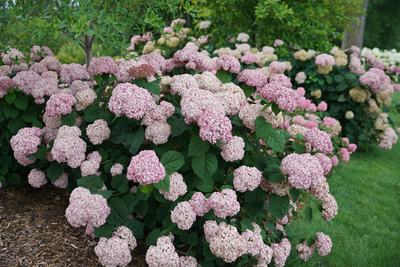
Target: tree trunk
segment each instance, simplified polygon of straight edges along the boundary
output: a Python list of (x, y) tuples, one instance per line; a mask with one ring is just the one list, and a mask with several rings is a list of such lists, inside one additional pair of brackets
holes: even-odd
[[(92, 36), (86, 35), (85, 36), (85, 58), (86, 68), (87, 70), (89, 66), (92, 59), (93, 54), (92, 47), (92, 41), (91, 43)], [(93, 89), (94, 81), (93, 75), (90, 75), (91, 86)]]
[(344, 31), (344, 37), (342, 43), (342, 49), (346, 49), (351, 47), (353, 45), (358, 47), (362, 49), (363, 42), (364, 28), (366, 20), (366, 12), (369, 2), (369, 0), (364, 0), (364, 3), (360, 6), (361, 10), (365, 10), (365, 15), (359, 15), (354, 17), (360, 20), (359, 24), (354, 20), (351, 22), (350, 27), (351, 29), (348, 31)]

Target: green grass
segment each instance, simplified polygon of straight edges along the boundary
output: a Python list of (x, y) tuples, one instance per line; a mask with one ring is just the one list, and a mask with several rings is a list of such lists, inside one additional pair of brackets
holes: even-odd
[[(328, 180), (330, 187), (330, 192), (338, 202), (339, 212), (337, 216), (329, 222), (323, 220), (317, 208), (313, 208), (314, 217), (311, 223), (306, 220), (304, 214), (300, 212), (301, 219), (294, 221), (291, 225), (298, 233), (306, 233), (308, 228), (327, 234), (331, 237), (333, 246), (330, 254), (324, 257), (320, 256), (315, 252), (313, 257), (305, 262), (299, 259), (294, 246), (292, 247), (291, 254), (287, 262), (287, 266), (392, 266), (400, 266), (400, 141), (390, 150), (384, 150), (375, 146), (368, 152), (357, 152), (352, 154), (349, 162), (340, 164), (334, 170), (332, 175)], [(400, 120), (400, 115), (392, 116), (398, 128)], [(400, 93), (395, 92), (394, 100), (400, 103)]]

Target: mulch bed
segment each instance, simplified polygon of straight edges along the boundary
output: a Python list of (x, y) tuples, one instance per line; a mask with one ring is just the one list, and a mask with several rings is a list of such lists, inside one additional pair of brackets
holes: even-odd
[[(0, 189), (0, 266), (85, 266), (102, 266), (99, 262), (94, 250), (98, 240), (85, 235), (85, 227), (75, 228), (68, 223), (65, 216), (65, 211), (69, 204), (69, 195), (65, 189), (58, 188), (50, 184), (37, 189), (27, 185), (22, 187), (10, 186)], [(142, 240), (138, 240), (138, 245), (132, 253), (132, 262), (127, 266), (148, 266), (145, 262), (145, 255), (147, 248)]]

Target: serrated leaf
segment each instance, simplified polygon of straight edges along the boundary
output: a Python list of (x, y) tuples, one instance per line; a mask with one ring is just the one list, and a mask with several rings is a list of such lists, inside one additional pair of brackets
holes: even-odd
[(170, 181), (169, 176), (170, 175), (166, 174), (165, 178), (157, 183), (153, 184), (156, 189), (162, 190), (168, 192), (169, 192), (170, 185)]
[(180, 152), (176, 151), (168, 151), (161, 156), (160, 161), (163, 165), (167, 174), (171, 174), (178, 171), (183, 165), (185, 162), (184, 157)]
[(308, 220), (311, 221), (313, 216), (311, 207), (306, 207), (305, 210), (305, 215)]
[(281, 182), (284, 178), (284, 176), (281, 172), (281, 170), (279, 166), (275, 165), (270, 165), (268, 166), (263, 171), (263, 177), (264, 177), (270, 182), (277, 183)]
[(261, 139), (265, 140), (268, 134), (270, 134), (273, 130), (273, 129), (272, 125), (267, 122), (263, 116), (260, 116), (256, 118), (255, 122), (256, 132), (257, 138), (261, 138)]
[(129, 213), (130, 213), (126, 204), (122, 199), (117, 197), (113, 197), (109, 202), (108, 204), (111, 208), (111, 212), (109, 216), (107, 217), (106, 221), (111, 224), (118, 225), (122, 225), (126, 220), (127, 222), (128, 218)]
[(125, 146), (129, 151), (131, 153), (135, 156), (137, 152), (141, 145), (145, 139), (144, 130), (145, 129), (141, 128), (139, 130), (131, 134), (128, 134), (126, 139)]
[(137, 220), (129, 220), (125, 222), (124, 223), (123, 225), (130, 229), (132, 232), (136, 239), (142, 239), (143, 237), (143, 230), (144, 224), (141, 222)]
[(92, 194), (95, 192), (96, 192), (102, 188), (103, 187), (103, 183), (102, 179), (98, 176), (94, 175), (88, 175), (90, 176), (83, 177), (77, 180), (77, 183), (79, 187), (83, 187), (89, 189)]
[(195, 174), (199, 176), (202, 180), (205, 180), (211, 177), (216, 171), (218, 167), (218, 162), (217, 158), (214, 154), (210, 153), (205, 154), (207, 155), (201, 155), (193, 157), (192, 162), (192, 167)]
[(274, 223), (270, 221), (266, 223), (267, 228), (272, 232), (275, 231), (275, 227), (276, 228)]
[(148, 90), (151, 93), (156, 95), (160, 95), (160, 89), (159, 84), (160, 80), (159, 79), (154, 81), (153, 81), (149, 83), (145, 83), (144, 88)]
[(92, 227), (94, 228), (94, 232), (95, 236), (99, 238), (102, 237), (111, 238), (113, 230), (114, 230), (114, 225), (107, 223), (106, 223), (98, 227)]
[(262, 211), (265, 201), (257, 201), (255, 202), (245, 202), (244, 204), (244, 208), (249, 217), (254, 218), (260, 215)]
[(293, 188), (290, 189), (290, 194), (293, 200), (293, 202), (296, 202), (298, 199), (300, 195), (300, 191), (297, 189), (293, 187)]
[(281, 111), (281, 110), (277, 104), (275, 103), (274, 102), (271, 106), (272, 111), (276, 114), (274, 115), (278, 115)]
[(217, 77), (223, 84), (231, 82), (232, 74), (222, 69), (218, 69), (220, 70), (217, 70), (217, 74), (216, 75)]
[(244, 93), (245, 93), (246, 98), (248, 98), (253, 94), (254, 94), (256, 90), (255, 89), (255, 88), (245, 85), (242, 88)]
[(191, 128), (191, 126), (185, 123), (184, 118), (184, 117), (171, 116), (167, 121), (169, 125), (170, 123), (171, 129), (171, 137), (179, 136), (180, 135), (186, 130), (190, 130)]
[(196, 232), (193, 232), (189, 234), (187, 239), (187, 243), (190, 245), (195, 246), (198, 244), (198, 240), (199, 240)]
[(293, 141), (292, 146), (294, 150), (297, 154), (301, 154), (306, 152), (306, 147), (303, 145), (298, 143), (298, 142), (294, 142)]
[(53, 162), (50, 166), (46, 171), (47, 177), (53, 182), (57, 181), (62, 174), (64, 169), (64, 165), (63, 163)]
[(306, 142), (302, 134), (299, 133), (298, 132), (295, 136), (296, 139), (300, 141), (305, 143)]
[(71, 113), (65, 115), (61, 115), (61, 117), (62, 125), (73, 126), (74, 126), (76, 122), (77, 114), (75, 112), (71, 112)]
[(111, 186), (115, 189), (120, 193), (122, 194), (128, 190), (129, 190), (129, 181), (126, 176), (126, 174), (120, 174), (113, 177), (112, 176), (111, 182)]
[(200, 136), (194, 136), (190, 141), (190, 143), (188, 147), (188, 152), (189, 152), (188, 156), (196, 156), (205, 154), (208, 150), (210, 145), (210, 143), (206, 141), (203, 141)]
[(284, 141), (280, 134), (274, 130), (273, 132), (266, 137), (265, 141), (271, 149), (276, 150), (274, 151), (283, 152), (284, 150)]
[(37, 118), (38, 112), (36, 108), (32, 107), (28, 107), (26, 111), (21, 114), (21, 117), (24, 121), (33, 123)]
[(4, 100), (5, 99), (7, 103), (11, 105), (15, 100), (16, 99), (16, 95), (13, 93), (8, 93), (8, 94), (4, 96)]
[(11, 120), (8, 125), (9, 129), (13, 134), (17, 134), (19, 130), (25, 127), (26, 127), (26, 125), (25, 121), (20, 118), (16, 118)]
[(102, 191), (98, 191), (93, 194), (98, 194), (102, 196), (106, 199), (108, 200), (112, 195), (115, 191), (111, 190), (106, 190)]
[(248, 219), (242, 219), (240, 222), (241, 227), (241, 231), (243, 232), (247, 230), (247, 229), (252, 230), (254, 229), (254, 226), (253, 226), (251, 221)]
[(156, 228), (158, 229), (155, 229), (149, 233), (146, 239), (145, 244), (147, 246), (154, 245), (158, 238), (161, 236), (160, 229)]
[(25, 111), (29, 104), (29, 100), (28, 100), (27, 96), (23, 95), (19, 97), (12, 103), (18, 108), (18, 109), (23, 110)]
[(94, 105), (90, 106), (83, 110), (85, 115), (83, 119), (87, 122), (93, 122), (98, 119), (99, 119), (100, 115), (102, 111), (102, 109), (97, 105)]
[(153, 184), (149, 184), (144, 186), (143, 185), (139, 185), (139, 187), (140, 191), (147, 195), (153, 190), (154, 186)]
[(271, 215), (279, 219), (282, 219), (287, 213), (291, 207), (289, 197), (288, 195), (283, 196), (279, 196), (275, 194), (270, 194), (270, 198), (268, 206)]
[(111, 133), (109, 139), (112, 143), (119, 144), (125, 141), (129, 136), (129, 134), (131, 126), (131, 121), (127, 118), (121, 117), (123, 118), (117, 118), (112, 128)]

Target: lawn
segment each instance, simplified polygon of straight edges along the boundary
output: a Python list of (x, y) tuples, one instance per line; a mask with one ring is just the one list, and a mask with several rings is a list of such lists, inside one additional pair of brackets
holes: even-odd
[[(338, 202), (339, 212), (337, 216), (329, 222), (323, 220), (320, 213), (316, 207), (313, 208), (314, 217), (310, 224), (305, 218), (303, 212), (299, 212), (303, 219), (292, 222), (292, 227), (298, 232), (306, 233), (306, 229), (311, 228), (329, 235), (332, 240), (333, 246), (330, 254), (324, 257), (319, 256), (316, 252), (312, 258), (305, 262), (299, 259), (293, 245), (287, 266), (400, 266), (400, 155), (400, 141), (390, 150), (384, 150), (378, 147), (374, 147), (368, 152), (357, 152), (352, 154), (349, 162), (340, 164), (336, 167), (328, 181), (330, 188), (330, 192)], [(400, 93), (395, 92), (393, 99), (400, 104)], [(392, 116), (398, 128), (400, 120), (400, 115)]]

